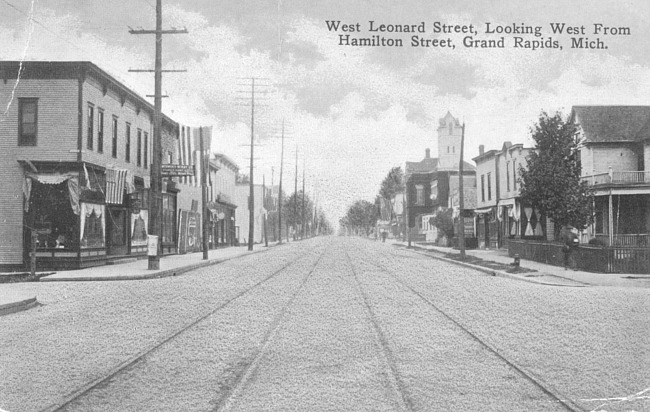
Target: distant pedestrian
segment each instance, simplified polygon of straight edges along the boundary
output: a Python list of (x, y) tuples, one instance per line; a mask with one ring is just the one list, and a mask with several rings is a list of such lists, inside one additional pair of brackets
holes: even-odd
[(381, 235), (383, 244), (384, 242), (385, 244), (386, 239), (388, 235), (387, 231), (386, 230), (382, 230)]

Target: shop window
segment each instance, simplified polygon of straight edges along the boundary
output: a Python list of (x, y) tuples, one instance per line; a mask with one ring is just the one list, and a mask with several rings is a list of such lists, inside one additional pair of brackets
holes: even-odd
[(87, 203), (81, 203), (81, 216), (80, 239), (81, 248), (100, 248), (105, 247), (105, 206), (103, 205)]
[(70, 204), (69, 192), (67, 182), (56, 184), (43, 184), (34, 180), (30, 198), (30, 212), (33, 220), (31, 225), (37, 233), (36, 246), (39, 249), (52, 248), (75, 248), (79, 245), (76, 240), (75, 232), (77, 227), (78, 216), (74, 214)]
[(176, 219), (176, 197), (171, 194), (163, 194), (163, 206), (162, 213), (163, 217), (162, 224), (162, 240), (163, 244), (168, 243), (176, 244), (175, 237), (176, 229), (175, 231)]
[(144, 209), (141, 209), (136, 211), (138, 213), (132, 212), (131, 215), (131, 246), (143, 246), (147, 244), (148, 226), (148, 210)]
[(37, 99), (31, 98), (27, 99), (22, 97), (19, 101), (19, 135), (18, 146), (36, 146), (37, 138)]

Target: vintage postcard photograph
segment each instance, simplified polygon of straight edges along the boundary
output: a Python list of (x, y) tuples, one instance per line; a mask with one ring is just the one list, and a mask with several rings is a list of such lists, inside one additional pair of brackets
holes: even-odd
[(0, 0), (0, 411), (545, 411), (637, 412), (650, 410), (650, 4), (640, 0), (401, 0)]

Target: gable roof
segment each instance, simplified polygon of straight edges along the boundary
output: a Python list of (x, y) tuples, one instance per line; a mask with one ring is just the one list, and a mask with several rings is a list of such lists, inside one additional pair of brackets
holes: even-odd
[(419, 162), (406, 162), (405, 171), (406, 174), (419, 173), (427, 173), (436, 171), (439, 163), (437, 158), (425, 158)]
[(640, 141), (650, 138), (650, 106), (573, 106), (570, 119), (580, 125), (587, 141), (596, 142)]

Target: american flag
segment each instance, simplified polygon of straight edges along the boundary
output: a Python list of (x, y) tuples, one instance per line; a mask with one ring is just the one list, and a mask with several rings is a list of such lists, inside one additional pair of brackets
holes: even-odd
[(124, 192), (127, 173), (127, 169), (107, 169), (106, 174), (106, 203), (117, 204), (123, 204), (123, 196)]

